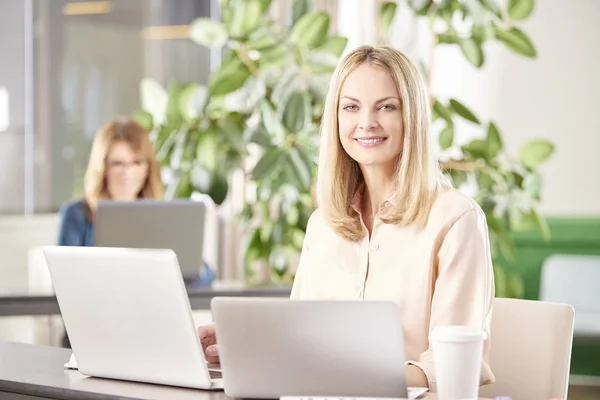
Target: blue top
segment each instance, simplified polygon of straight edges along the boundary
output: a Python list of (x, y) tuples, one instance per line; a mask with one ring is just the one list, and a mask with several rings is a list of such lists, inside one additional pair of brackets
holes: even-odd
[(85, 204), (83, 200), (78, 200), (62, 206), (59, 212), (60, 218), (60, 223), (58, 245), (63, 246), (94, 246), (94, 227), (92, 223), (87, 217)]
[[(63, 246), (94, 246), (94, 225), (88, 218), (86, 211), (86, 206), (83, 199), (64, 204), (60, 209), (59, 213), (60, 219), (58, 245)], [(192, 285), (197, 286), (210, 286), (214, 278), (214, 274), (211, 268), (205, 263), (199, 280)]]

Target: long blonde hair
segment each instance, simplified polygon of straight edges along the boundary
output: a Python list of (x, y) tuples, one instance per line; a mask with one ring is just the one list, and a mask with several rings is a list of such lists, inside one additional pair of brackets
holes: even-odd
[(431, 109), (426, 86), (419, 72), (412, 62), (401, 52), (389, 46), (361, 46), (345, 56), (334, 72), (325, 102), (323, 117), (321, 124), (321, 136), (317, 183), (317, 205), (325, 219), (334, 230), (347, 239), (354, 241), (362, 239), (364, 234), (357, 211), (353, 209), (352, 203), (358, 190), (365, 184), (359, 165), (344, 150), (339, 139), (338, 122), (338, 110), (341, 89), (348, 75), (360, 65), (364, 63), (387, 72), (395, 82), (401, 101), (404, 135), (402, 151), (396, 169), (395, 193), (389, 200), (388, 207), (383, 208), (380, 217), (384, 223), (404, 225), (425, 223), (440, 187), (450, 185), (443, 175), (431, 145)]
[(92, 146), (88, 166), (84, 178), (84, 199), (88, 210), (88, 217), (92, 220), (100, 199), (109, 199), (106, 182), (106, 160), (112, 145), (116, 142), (122, 141), (128, 143), (134, 152), (140, 155), (148, 164), (147, 176), (143, 187), (138, 195), (139, 198), (152, 199), (162, 199), (164, 190), (160, 175), (160, 168), (155, 156), (155, 151), (147, 130), (138, 123), (130, 119), (124, 118), (118, 118), (110, 121), (101, 126), (96, 133)]

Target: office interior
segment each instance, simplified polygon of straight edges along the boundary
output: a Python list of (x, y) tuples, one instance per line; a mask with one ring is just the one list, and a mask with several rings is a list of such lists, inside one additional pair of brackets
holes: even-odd
[[(497, 257), (497, 295), (524, 299), (569, 302), (575, 309), (575, 327), (570, 369), (569, 399), (600, 399), (600, 157), (600, 121), (595, 114), (596, 97), (600, 90), (600, 2), (593, 0), (537, 0), (529, 13), (525, 0), (514, 11), (514, 25), (528, 36), (486, 41), (480, 52), (440, 34), (433, 40), (436, 30), (412, 11), (408, 1), (387, 2), (380, 0), (272, 0), (265, 12), (272, 21), (287, 30), (303, 7), (329, 15), (328, 35), (347, 39), (340, 55), (362, 44), (388, 43), (423, 64), (432, 93), (450, 109), (455, 99), (452, 134), (441, 125), (446, 117), (434, 108), (437, 150), (448, 163), (476, 151), (466, 145), (489, 140), (490, 120), (500, 133), (501, 149), (494, 150), (496, 172), (513, 162), (532, 167), (525, 183), (506, 179), (489, 189), (508, 210), (530, 202), (536, 207), (533, 223), (495, 236), (498, 247), (507, 251)], [(52, 286), (40, 247), (57, 243), (60, 206), (83, 196), (83, 179), (94, 134), (103, 123), (117, 116), (156, 117), (175, 84), (210, 88), (227, 54), (222, 48), (201, 45), (192, 28), (199, 18), (221, 20), (224, 0), (115, 0), (109, 1), (3, 0), (0, 15), (0, 186), (0, 297), (52, 295)], [(197, 157), (214, 157), (212, 169), (223, 173), (210, 175), (209, 184), (195, 183), (183, 189), (173, 181), (173, 164), (162, 160), (167, 200), (186, 199), (205, 203), (203, 258), (216, 277), (207, 288), (289, 287), (293, 279), (295, 252), (299, 251), (303, 232), (299, 220), (310, 204), (315, 167), (309, 163), (309, 182), (291, 178), (280, 186), (294, 186), (305, 202), (271, 214), (255, 211), (288, 192), (274, 190), (261, 199), (260, 179), (253, 180), (252, 168), (261, 158), (264, 147), (241, 138), (245, 160), (234, 158), (227, 167), (214, 165), (225, 159), (198, 150)], [(0, 340), (60, 346), (64, 330), (60, 315), (19, 315), (13, 312), (0, 317)], [(483, 181), (458, 167), (455, 180), (466, 177), (460, 189), (477, 198)], [(246, 128), (226, 112), (215, 122), (243, 136)], [(253, 246), (253, 237), (266, 235), (267, 257)], [(211, 321), (210, 310), (193, 310), (197, 325)], [(459, 30), (470, 29), (469, 20), (449, 19)], [(280, 235), (264, 233), (267, 225)], [(245, 89), (261, 96), (256, 86)]]

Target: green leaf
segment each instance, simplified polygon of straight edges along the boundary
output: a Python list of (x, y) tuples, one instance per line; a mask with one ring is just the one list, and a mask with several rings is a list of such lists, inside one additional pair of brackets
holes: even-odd
[(208, 47), (221, 47), (228, 41), (228, 33), (225, 27), (221, 22), (208, 18), (197, 18), (191, 25), (189, 29), (189, 36), (191, 40), (201, 45)]
[(208, 194), (210, 187), (212, 179), (212, 172), (207, 168), (199, 163), (195, 163), (192, 167), (190, 174), (190, 181), (192, 185), (195, 189), (201, 193)]
[(382, 37), (387, 38), (388, 34), (389, 34), (389, 30), (394, 19), (396, 14), (397, 6), (396, 2), (389, 1), (382, 4), (380, 8), (380, 19), (381, 33)]
[(252, 32), (245, 44), (249, 50), (254, 50), (261, 51), (272, 47), (277, 44), (277, 39), (273, 33), (273, 31), (267, 27), (268, 28), (256, 30), (257, 31)]
[(532, 58), (536, 57), (536, 50), (530, 38), (521, 30), (515, 27), (505, 30), (495, 26), (495, 33), (498, 40), (506, 45), (509, 49), (518, 54)]
[(189, 198), (193, 194), (194, 188), (191, 182), (189, 173), (181, 177), (177, 183), (175, 194), (175, 198)]
[(190, 104), (192, 98), (194, 98), (200, 88), (200, 85), (192, 83), (185, 86), (181, 91), (178, 100), (178, 104), (179, 112), (184, 119), (188, 122), (198, 117), (203, 107), (203, 104), (200, 104), (201, 108), (193, 107), (194, 105)]
[(442, 131), (439, 136), (439, 142), (441, 149), (445, 150), (452, 146), (452, 144), (454, 140), (454, 129), (453, 125), (447, 125)]
[(291, 52), (288, 46), (284, 45), (275, 45), (264, 50), (260, 52), (259, 64), (262, 69), (278, 69), (286, 65), (291, 58)]
[(239, 153), (244, 153), (246, 149), (243, 133), (243, 128), (239, 123), (235, 121), (230, 118), (223, 118), (218, 121), (217, 124), (220, 132), (226, 140), (229, 145)]
[(198, 119), (205, 111), (208, 104), (209, 97), (208, 96), (208, 88), (203, 85), (199, 85), (190, 95), (188, 99), (183, 98), (180, 104), (181, 111), (184, 116), (190, 120)]
[(480, 4), (482, 4), (483, 8), (491, 12), (497, 17), (500, 19), (503, 19), (502, 11), (501, 10), (498, 6), (496, 2), (496, 0), (480, 0)]
[(153, 127), (153, 119), (151, 114), (150, 113), (143, 110), (136, 110), (133, 115), (133, 119), (136, 121), (141, 125), (148, 131), (152, 131)]
[(256, 28), (260, 24), (263, 13), (262, 4), (262, 0), (244, 0), (236, 3), (232, 10), (233, 13), (231, 23), (230, 31), (232, 37), (237, 38), (243, 37), (245, 35)]
[(421, 3), (422, 5), (422, 7), (416, 11), (417, 15), (422, 16), (427, 16), (432, 8), (433, 8), (435, 2), (432, 0), (428, 0), (423, 3)]
[(309, 0), (295, 0), (292, 6), (292, 26), (296, 24), (297, 21), (307, 13), (309, 12), (310, 8), (310, 4)]
[(215, 170), (218, 166), (217, 157), (218, 153), (217, 138), (216, 133), (212, 130), (208, 130), (200, 133), (197, 143), (196, 152), (197, 161), (207, 168), (211, 170)]
[(326, 12), (316, 11), (305, 14), (297, 21), (292, 28), (289, 37), (290, 41), (300, 47), (316, 48), (326, 41), (330, 22), (330, 16)]
[(457, 35), (449, 33), (446, 33), (438, 35), (438, 43), (441, 44), (458, 44), (461, 40)]
[(477, 42), (481, 46), (486, 41), (494, 38), (495, 36), (494, 29), (492, 25), (484, 24), (486, 25), (477, 25), (473, 27), (472, 32), (472, 36)]
[(463, 118), (476, 124), (480, 124), (480, 122), (470, 109), (469, 110), (466, 106), (455, 99), (450, 99), (450, 106), (456, 113), (457, 114)]
[(514, 20), (522, 20), (528, 18), (531, 13), (535, 7), (535, 0), (508, 0), (508, 13), (510, 17)]
[(225, 200), (227, 196), (228, 192), (228, 183), (226, 177), (218, 171), (213, 171), (212, 174), (210, 187), (207, 193), (217, 205), (221, 205)]
[(458, 188), (466, 182), (468, 178), (466, 171), (453, 170), (451, 171), (450, 172), (450, 176), (452, 180), (454, 187)]
[(529, 168), (535, 168), (550, 158), (554, 151), (554, 145), (549, 141), (541, 139), (534, 139), (527, 142), (520, 148), (519, 157), (522, 163)]
[(541, 200), (541, 194), (542, 186), (543, 182), (542, 177), (539, 173), (534, 172), (527, 175), (522, 182), (522, 186), (526, 193), (533, 199), (538, 201)]
[(251, 75), (251, 74), (247, 67), (237, 58), (233, 58), (219, 68), (211, 77), (209, 83), (209, 91), (212, 96), (222, 96), (240, 89)]
[(286, 133), (284, 127), (281, 122), (277, 117), (271, 105), (265, 98), (261, 103), (261, 110), (263, 123), (267, 131), (275, 140), (278, 144), (282, 144), (285, 139)]
[(479, 68), (484, 65), (484, 53), (480, 43), (472, 37), (468, 38), (460, 39), (458, 43), (463, 54), (468, 61), (476, 67)]
[(462, 145), (462, 150), (470, 155), (474, 158), (478, 158), (488, 160), (488, 146), (486, 141), (479, 139), (475, 139), (470, 142), (463, 146)]
[(259, 145), (263, 147), (269, 147), (273, 145), (270, 135), (260, 126), (252, 130), (247, 141), (250, 143), (254, 143)]
[(483, 170), (478, 170), (480, 171), (476, 171), (475, 175), (478, 187), (483, 191), (486, 192), (491, 191), (495, 183), (493, 179), (488, 172), (487, 172)]
[(251, 176), (253, 180), (260, 180), (265, 178), (269, 176), (276, 170), (279, 165), (281, 159), (284, 155), (284, 149), (280, 147), (275, 147), (266, 151), (258, 162), (255, 166), (252, 171)]
[(188, 85), (175, 82), (173, 82), (170, 87), (167, 106), (166, 111), (166, 122), (171, 125), (175, 127), (181, 125), (184, 121), (184, 117), (181, 112), (180, 103), (180, 98), (183, 93), (187, 89)]
[(272, 0), (260, 0), (260, 9), (262, 14), (264, 14), (269, 10), (271, 6)]
[(438, 115), (444, 119), (450, 124), (453, 124), (452, 117), (452, 113), (449, 109), (436, 99), (434, 102), (433, 111)]
[(503, 142), (498, 130), (494, 123), (489, 123), (487, 135), (488, 151), (489, 156), (492, 158), (496, 157), (499, 152), (503, 147)]
[(283, 124), (288, 132), (296, 133), (301, 131), (305, 125), (310, 121), (310, 115), (311, 111), (310, 106), (310, 98), (306, 92), (294, 92), (288, 100), (283, 113)]
[(316, 50), (332, 54), (338, 57), (342, 55), (346, 47), (348, 40), (347, 38), (339, 36), (332, 36), (322, 45), (316, 48)]
[(307, 190), (310, 186), (312, 178), (311, 174), (310, 165), (306, 163), (305, 158), (300, 154), (299, 150), (295, 148), (291, 148), (286, 155), (287, 167), (289, 171), (294, 178), (298, 185), (297, 186), (302, 190)]
[(288, 225), (293, 226), (297, 224), (299, 219), (299, 211), (297, 207), (296, 206), (292, 206), (287, 210), (286, 217), (286, 221)]
[(181, 170), (185, 169), (185, 161), (184, 157), (186, 154), (186, 150), (191, 140), (191, 138), (194, 134), (191, 130), (187, 129), (184, 125), (177, 130), (175, 144), (172, 152), (170, 156), (169, 164), (172, 169), (177, 170)]

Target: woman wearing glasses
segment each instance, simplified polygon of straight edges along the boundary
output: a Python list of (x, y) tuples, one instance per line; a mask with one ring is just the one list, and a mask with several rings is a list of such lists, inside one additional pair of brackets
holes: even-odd
[[(94, 218), (98, 203), (100, 200), (135, 201), (141, 199), (162, 199), (164, 192), (160, 174), (160, 168), (155, 156), (155, 151), (148, 132), (138, 123), (130, 119), (121, 118), (111, 120), (102, 126), (97, 132), (92, 147), (88, 166), (84, 179), (84, 197), (63, 206), (60, 211), (61, 220), (60, 224), (58, 244), (62, 246), (94, 246)], [(214, 272), (204, 263), (200, 285), (209, 285), (214, 278)], [(71, 347), (66, 334), (63, 340), (63, 347)]]
[(97, 132), (92, 147), (88, 166), (84, 179), (84, 198), (62, 206), (60, 211), (61, 221), (59, 235), (59, 245), (70, 246), (92, 246), (94, 242), (94, 215), (99, 201), (110, 199), (120, 201), (134, 201), (138, 199), (161, 199), (163, 195), (163, 186), (160, 176), (160, 170), (148, 132), (137, 122), (127, 119), (113, 119), (102, 126)]

